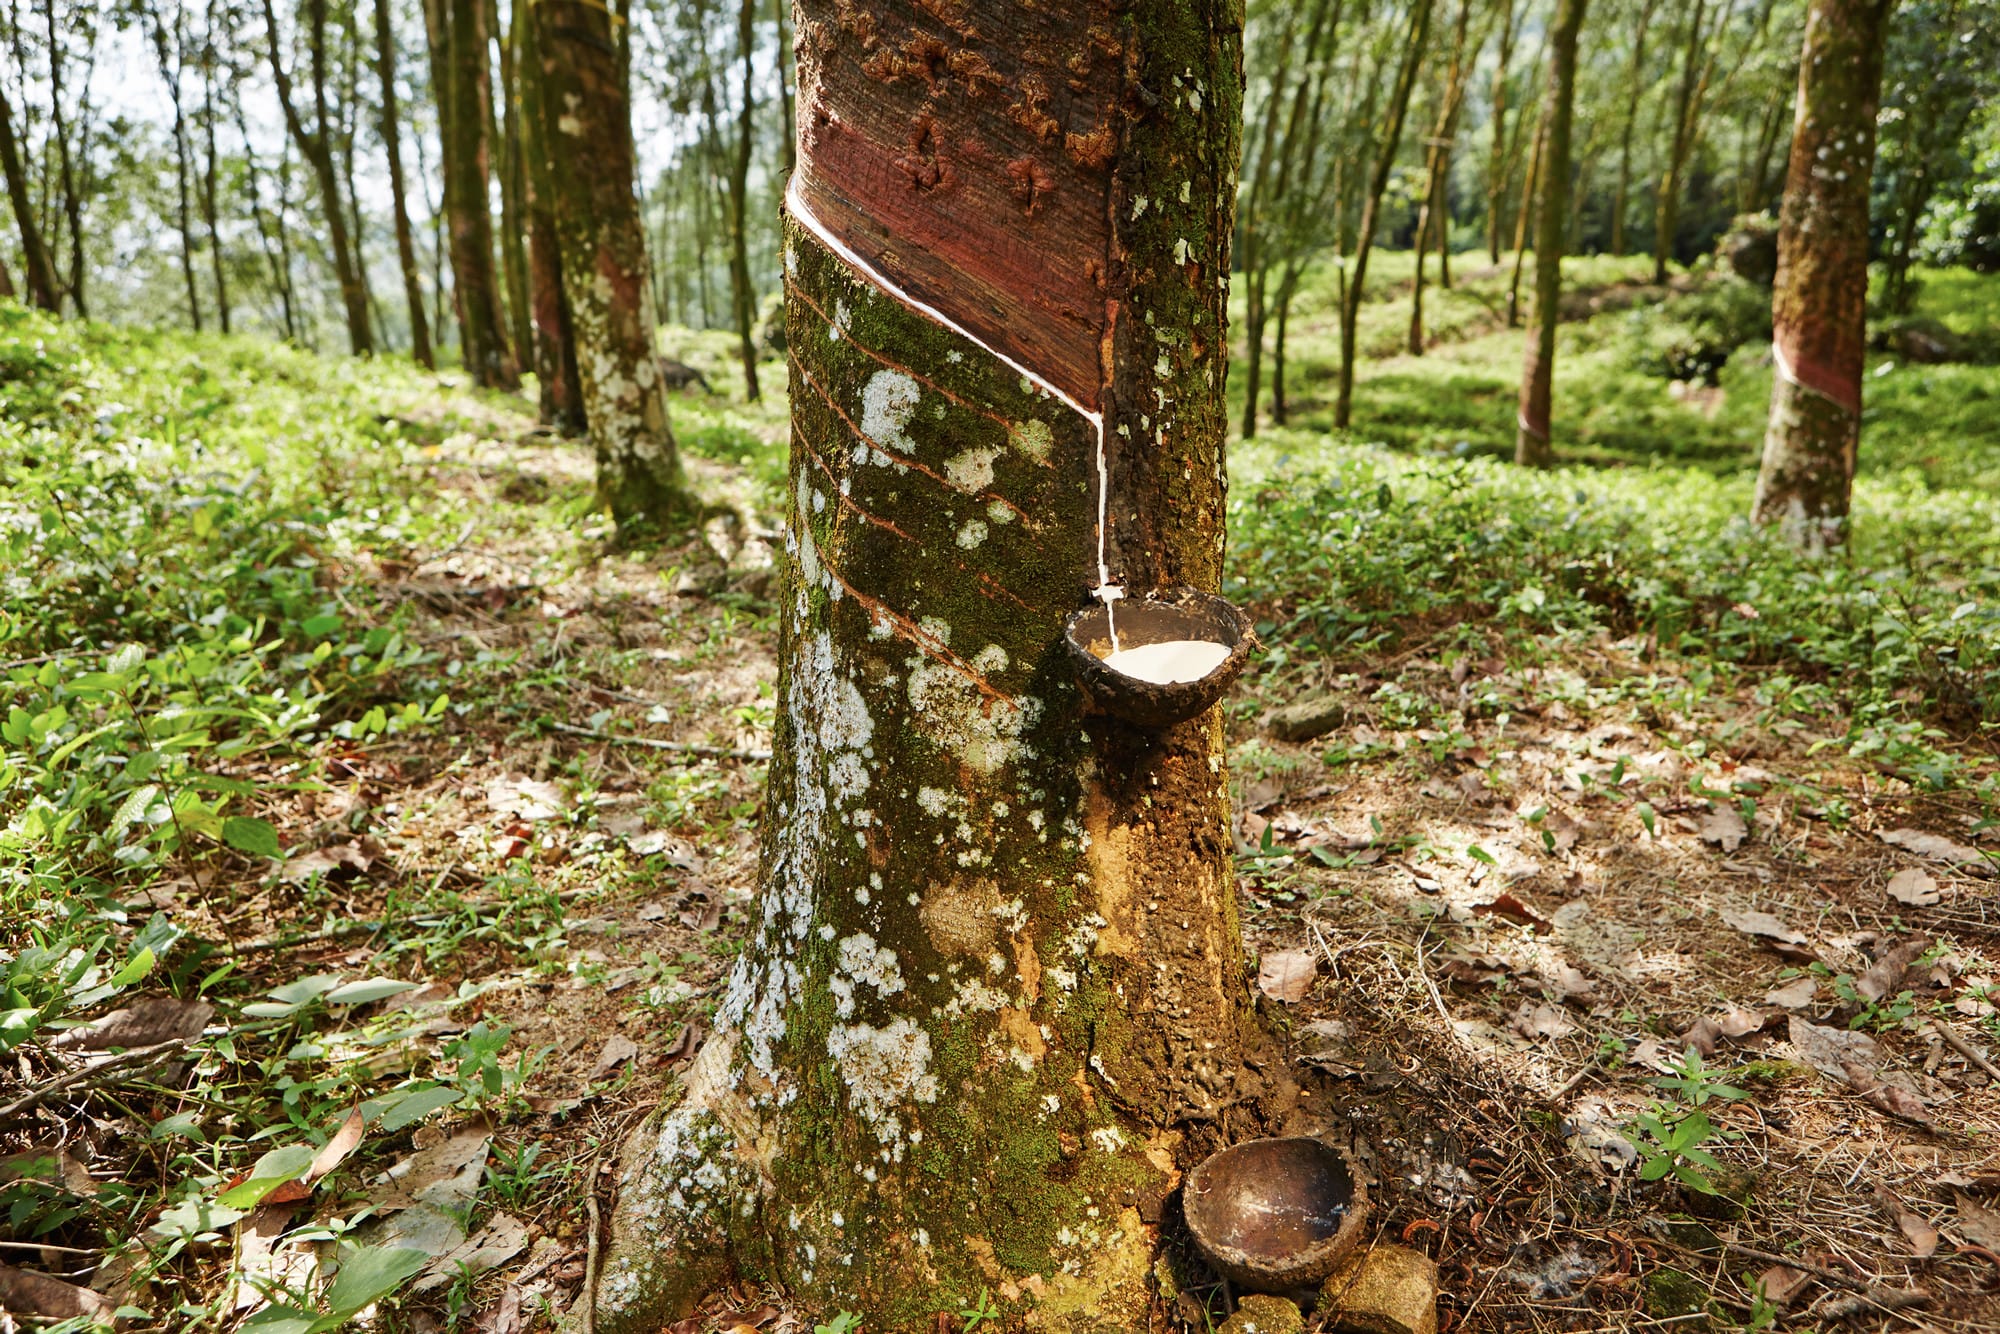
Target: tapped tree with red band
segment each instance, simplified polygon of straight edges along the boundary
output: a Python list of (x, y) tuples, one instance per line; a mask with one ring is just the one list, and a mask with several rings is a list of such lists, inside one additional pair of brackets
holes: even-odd
[(1820, 551), (1845, 541), (1859, 439), (1868, 275), (1869, 203), (1886, 28), (1894, 0), (1813, 0), (1805, 30), (1795, 125), (1780, 220), (1777, 273), (1773, 295), (1773, 397), (1753, 509), (1756, 522), (1779, 527), (1793, 544)]

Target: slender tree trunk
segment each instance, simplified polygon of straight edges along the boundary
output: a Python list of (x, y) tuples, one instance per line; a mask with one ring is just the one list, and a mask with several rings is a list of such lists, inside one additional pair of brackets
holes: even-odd
[[(372, 353), (374, 344), (367, 299), (349, 233), (349, 220), (342, 193), (334, 146), (335, 127), (328, 113), (326, 90), (326, 0), (306, 0), (306, 18), (316, 125), (308, 129), (297, 107), (290, 70), (285, 66), (273, 0), (263, 0), (271, 64), (279, 102), (291, 137), (312, 170), (319, 189), (327, 243), (341, 291), (351, 352), (359, 356)], [(284, 235), (284, 218), (280, 212), (280, 236)]]
[(794, 100), (789, 75), (793, 59), (789, 29), (789, 0), (773, 0), (777, 59), (775, 64), (782, 114), (781, 130), (783, 174), (787, 181), (795, 168), (797, 139)]
[(1352, 268), (1340, 314), (1341, 357), (1334, 425), (1343, 430), (1350, 425), (1357, 338), (1358, 313), (1365, 289), (1365, 277), (1381, 204), (1399, 148), (1402, 128), (1425, 44), (1433, 0), (1413, 0), (1408, 37), (1382, 135), (1358, 230)]
[(29, 193), (28, 184), (13, 127), (12, 110), (4, 94), (0, 91), (0, 171), (4, 171), (6, 186), (18, 226), (24, 257), (24, 278), (31, 304), (50, 313), (59, 313), (60, 299), (54, 270), (43, 240)]
[(1546, 130), (1537, 221), (1536, 260), (1536, 327), (1526, 349), (1518, 419), (1516, 463), (1525, 466), (1548, 466), (1555, 460), (1551, 440), (1551, 398), (1561, 291), (1560, 269), (1570, 202), (1570, 147), (1579, 32), (1584, 19), (1586, 0), (1559, 0), (1550, 39), (1550, 70), (1545, 113)]
[(225, 335), (231, 332), (231, 309), (226, 272), (226, 257), (219, 227), (219, 191), (220, 159), (217, 137), (217, 115), (215, 103), (215, 83), (218, 54), (215, 46), (216, 6), (211, 0), (206, 21), (202, 62), (203, 82), (202, 116), (206, 149), (201, 196), (204, 231), (208, 240), (219, 330)]
[(1868, 237), (1868, 190), (1873, 167), (1885, 31), (1894, 0), (1812, 0), (1805, 29), (1794, 131), (1779, 229), (1778, 268), (1773, 295), (1773, 399), (1753, 508), (1755, 521), (1776, 526), (1796, 545), (1819, 552), (1845, 541), (1858, 448), (1865, 349)]
[[(73, 159), (80, 155), (89, 159), (88, 141), (73, 149), (65, 105), (65, 36), (58, 25), (54, 0), (43, 0), (42, 11), (47, 42), (53, 136), (56, 145), (63, 207), (71, 247), (67, 290), (76, 316), (88, 319), (85, 285), (87, 264), (83, 218), (83, 197)], [(86, 64), (86, 97), (90, 69)]]
[(1510, 62), (1516, 34), (1516, 0), (1499, 0), (1503, 19), (1492, 92), (1492, 135), (1487, 188), (1487, 236), (1490, 262), (1496, 266), (1500, 260), (1505, 186), (1510, 164), (1507, 146), (1508, 80)]
[(1677, 233), (1683, 170), (1694, 145), (1702, 65), (1706, 0), (1693, 0), (1675, 109), (1667, 167), (1660, 184), (1656, 213), (1656, 233), (1654, 243), (1654, 283), (1665, 283)]
[(190, 147), (182, 99), (181, 76), (183, 65), (183, 13), (176, 4), (171, 46), (164, 18), (156, 12), (148, 11), (148, 23), (161, 76), (169, 94), (176, 169), (177, 206), (176, 223), (180, 241), (180, 259), (191, 326), (196, 333), (202, 332), (203, 321), (195, 269), (190, 174)]
[(741, 64), (741, 88), (736, 141), (729, 169), (730, 268), (733, 312), (748, 401), (759, 400), (754, 329), (756, 301), (747, 253), (748, 175), (754, 144), (755, 89), (753, 71), (755, 8), (758, 0), (739, 0), (739, 49)]
[(279, 219), (276, 224), (267, 216), (262, 199), (260, 175), (245, 116), (239, 96), (234, 105), (235, 120), (244, 144), (244, 191), (259, 238), (260, 246), (271, 274), (273, 289), (280, 302), (281, 323), (288, 341), (297, 342), (298, 332), (294, 307), (289, 254), (284, 237), (282, 220), (285, 189), (281, 175)]
[[(1447, 72), (1432, 133), (1426, 148), (1426, 191), (1419, 209), (1416, 231), (1411, 317), (1406, 346), (1411, 355), (1422, 356), (1424, 349), (1423, 297), (1426, 274), (1426, 260), (1434, 226), (1441, 237), (1449, 231), (1449, 221), (1444, 211), (1451, 142), (1466, 80), (1466, 47), (1473, 0), (1460, 0)], [(1440, 244), (1440, 262), (1442, 266), (1444, 247)]]
[(1288, 424), (1289, 408), (1286, 390), (1287, 380), (1287, 345), (1289, 312), (1302, 272), (1302, 262), (1289, 259), (1282, 273), (1276, 308), (1272, 363), (1271, 413), (1273, 424), (1281, 427)]
[(10, 271), (3, 260), (0, 260), (0, 296), (9, 299), (15, 299), (18, 293)]
[[(526, 247), (525, 184), (522, 157), (517, 60), (518, 40), (511, 27), (503, 33), (497, 0), (485, 0), (487, 25), (498, 49), (500, 81), (497, 97), (502, 110), (494, 141), (498, 147), (497, 173), (501, 186), (502, 218), (500, 246), (511, 337), (517, 370), (524, 368), (530, 360), (533, 341), (530, 278)], [(489, 113), (489, 133), (496, 133)]]
[(412, 358), (427, 370), (435, 367), (422, 281), (408, 207), (401, 152), (401, 130), (396, 81), (396, 54), (389, 0), (375, 0), (376, 71), (380, 88), (380, 113), (379, 132), (384, 148), (389, 174), (393, 222), (410, 326)]
[(1626, 252), (1626, 235), (1625, 224), (1628, 207), (1631, 166), (1631, 152), (1639, 101), (1646, 85), (1645, 41), (1657, 0), (1642, 0), (1634, 36), (1632, 58), (1627, 70), (1626, 100), (1620, 127), (1619, 165), (1611, 210), (1610, 250), (1614, 255), (1623, 256)]
[(540, 91), (539, 62), (529, 0), (514, 0), (511, 28), (517, 39), (517, 82), (524, 175), (524, 204), (527, 217), (535, 369), (538, 388), (540, 421), (567, 436), (581, 435), (586, 430), (576, 351), (554, 211), (554, 190), (542, 128), (545, 118)]
[(489, 198), (489, 140), (491, 84), (484, 0), (426, 0), (427, 22), (432, 35), (434, 70), (443, 76), (438, 91), (449, 247), (463, 363), (475, 382), (487, 387), (514, 389), (519, 381), (504, 331)]
[[(867, 1311), (871, 1330), (932, 1330), (983, 1291), (1008, 1330), (1144, 1331), (1163, 1206), (1186, 1165), (1228, 1138), (1278, 1131), (1296, 1091), (1254, 1015), (1240, 954), (1217, 715), (1152, 732), (1088, 713), (1058, 652), (1062, 621), (1097, 583), (1095, 450), (1103, 440), (1108, 474), (1106, 560), (1132, 590), (1218, 586), (1222, 556), (1224, 292), (1239, 109), (1239, 11), (1219, 0), (1137, 5), (1089, 39), (1101, 11), (1080, 0), (1029, 6), (979, 0), (939, 20), (910, 0), (872, 6), (874, 43), (844, 28), (833, 0), (799, 4), (803, 137), (786, 242), (794, 436), (778, 694), (761, 919), (679, 1105), (632, 1141), (595, 1323), (606, 1334), (660, 1328), (727, 1272), (783, 1286), (805, 1309)], [(871, 55), (924, 50), (932, 40), (1004, 74), (1002, 86), (880, 78)], [(1007, 117), (1023, 83), (1068, 90), (1069, 129), (1048, 136)], [(1177, 76), (1203, 96), (1142, 99)], [(1044, 175), (972, 170), (1029, 156)], [(912, 119), (927, 106), (936, 138), (909, 142)]]
[(598, 499), (622, 526), (634, 522), (664, 524), (687, 518), (692, 504), (669, 423), (656, 352), (644, 233), (635, 194), (635, 155), (626, 85), (611, 15), (591, 0), (537, 0), (531, 5), (543, 150), (546, 157), (564, 281), (577, 348), (582, 403), (596, 457)]
[(1514, 255), (1506, 313), (1506, 327), (1513, 328), (1519, 326), (1519, 291), (1524, 267), (1528, 226), (1534, 215), (1534, 206), (1540, 181), (1546, 132), (1546, 106), (1543, 118), (1538, 121), (1535, 139), (1517, 213), (1513, 249)]

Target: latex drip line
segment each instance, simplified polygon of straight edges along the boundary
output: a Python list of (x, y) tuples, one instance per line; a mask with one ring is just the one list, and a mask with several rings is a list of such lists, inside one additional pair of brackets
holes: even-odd
[(794, 173), (786, 191), (785, 209), (806, 230), (873, 285), (915, 313), (946, 328), (974, 344), (1071, 409), (1092, 425), (1095, 433), (1097, 484), (1097, 585), (1090, 594), (1105, 605), (1108, 627), (1114, 651), (1119, 649), (1114, 603), (1125, 591), (1111, 582), (1107, 564), (1108, 468), (1106, 458), (1106, 434), (1103, 413), (1092, 410), (1040, 374), (992, 346), (941, 311), (903, 290), (837, 236), (818, 218), (800, 192), (799, 173)]

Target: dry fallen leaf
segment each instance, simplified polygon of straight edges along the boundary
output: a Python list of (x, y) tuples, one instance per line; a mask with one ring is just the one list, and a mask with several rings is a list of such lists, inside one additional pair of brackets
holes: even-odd
[(1804, 1272), (1785, 1265), (1773, 1265), (1760, 1275), (1758, 1282), (1767, 1303), (1782, 1308), (1806, 1284), (1810, 1276)]
[(1890, 1116), (1933, 1129), (1934, 1124), (1921, 1097), (1902, 1085), (1878, 1078), (1877, 1071), (1857, 1062), (1848, 1062), (1843, 1065), (1843, 1075), (1847, 1083), (1869, 1103)]
[(21, 1269), (0, 1262), (0, 1310), (57, 1320), (70, 1320), (86, 1316), (95, 1321), (109, 1322), (113, 1308), (109, 1300), (92, 1291), (39, 1272)]
[(480, 1231), (446, 1253), (435, 1256), (412, 1285), (412, 1291), (421, 1293), (444, 1285), (463, 1275), (479, 1275), (497, 1267), (517, 1254), (527, 1243), (528, 1225), (514, 1215), (499, 1213), (494, 1215)]
[(1477, 916), (1496, 916), (1515, 923), (1532, 927), (1536, 934), (1545, 934), (1553, 929), (1549, 922), (1530, 908), (1512, 893), (1503, 893), (1488, 903), (1474, 904), (1471, 910)]
[(1769, 990), (1764, 997), (1766, 1003), (1789, 1010), (1804, 1008), (1812, 1004), (1818, 989), (1818, 980), (1810, 975), (1802, 975)]
[(1717, 845), (1726, 853), (1734, 852), (1744, 841), (1748, 834), (1748, 829), (1739, 812), (1732, 807), (1718, 806), (1700, 818), (1698, 827), (1700, 835), (1705, 842)]
[(1317, 961), (1312, 952), (1301, 950), (1288, 950), (1266, 953), (1259, 960), (1258, 986), (1264, 995), (1283, 1003), (1295, 1003), (1304, 999), (1311, 989), (1316, 977)]
[(592, 1080), (602, 1079), (639, 1052), (638, 1044), (623, 1034), (613, 1034), (605, 1043), (590, 1076)]
[(1874, 1039), (1867, 1034), (1816, 1025), (1794, 1015), (1789, 1020), (1789, 1040), (1806, 1063), (1830, 1078), (1843, 1082), (1848, 1079), (1844, 1069), (1851, 1064), (1858, 1064), (1872, 1070), (1879, 1060), (1879, 1049)]
[(1774, 915), (1760, 911), (1741, 912), (1726, 910), (1720, 913), (1725, 923), (1743, 933), (1792, 945), (1806, 945), (1808, 937)]
[(1940, 1239), (1938, 1231), (1928, 1220), (1910, 1210), (1896, 1194), (1881, 1183), (1876, 1183), (1874, 1191), (1877, 1200), (1894, 1220), (1910, 1245), (1912, 1255), (1919, 1259), (1928, 1258), (1935, 1253)]
[(1966, 1242), (1993, 1251), (2000, 1252), (2000, 1213), (1981, 1205), (1963, 1193), (1955, 1193), (1958, 1229)]
[(1863, 1000), (1873, 1003), (1902, 990), (1906, 976), (1915, 960), (1931, 947), (1931, 938), (1921, 935), (1898, 938), (1863, 974), (1855, 983), (1856, 992)]
[(495, 813), (532, 821), (548, 820), (559, 816), (566, 806), (561, 791), (554, 784), (516, 774), (496, 778), (489, 783), (486, 790), (487, 803)]
[(206, 1002), (181, 1000), (171, 997), (147, 997), (113, 1011), (85, 1025), (58, 1034), (47, 1043), (51, 1048), (92, 1051), (150, 1046), (177, 1039), (191, 1039), (200, 1035), (214, 1011), (214, 1006)]
[(1982, 861), (1981, 854), (1973, 848), (1956, 842), (1944, 836), (1908, 828), (1901, 828), (1879, 834), (1883, 842), (1902, 847), (1920, 856), (1953, 863), (1973, 863)]
[(1894, 899), (1910, 906), (1926, 906), (1938, 903), (1941, 897), (1937, 882), (1929, 873), (1920, 868), (1907, 868), (1893, 875), (1887, 884), (1887, 893)]
[(1530, 1039), (1561, 1037), (1577, 1031), (1578, 1026), (1565, 1010), (1556, 1005), (1523, 1003), (1511, 1019), (1514, 1031)]

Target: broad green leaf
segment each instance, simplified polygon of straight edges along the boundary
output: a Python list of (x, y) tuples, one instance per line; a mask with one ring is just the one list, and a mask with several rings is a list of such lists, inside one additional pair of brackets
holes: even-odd
[(1658, 1180), (1665, 1176), (1673, 1167), (1672, 1159), (1663, 1153), (1646, 1160), (1641, 1167), (1638, 1177), (1643, 1181), (1651, 1181)]
[(156, 960), (151, 947), (142, 947), (134, 957), (110, 979), (109, 985), (114, 988), (121, 988), (129, 986), (147, 976), (155, 966)]
[(221, 825), (223, 841), (236, 850), (257, 856), (275, 859), (281, 858), (283, 854), (275, 828), (270, 822), (256, 817), (233, 816), (223, 820)]
[(383, 999), (416, 988), (418, 983), (389, 978), (373, 978), (359, 980), (338, 987), (326, 993), (325, 1000), (328, 1005), (357, 1005)]
[(299, 1177), (310, 1167), (316, 1152), (312, 1146), (294, 1144), (272, 1150), (263, 1155), (252, 1169), (250, 1178), (239, 1185), (218, 1195), (218, 1203), (233, 1208), (252, 1208), (280, 1186)]
[(418, 1273), (432, 1258), (428, 1251), (409, 1247), (361, 1247), (343, 1253), (338, 1274), (325, 1296), (327, 1306), (334, 1315), (349, 1316), (375, 1303)]
[(458, 1089), (440, 1086), (417, 1091), (398, 1098), (382, 1112), (378, 1128), (384, 1132), (397, 1131), (434, 1112), (460, 1101), (461, 1094)]
[(274, 989), (266, 993), (271, 999), (293, 1005), (302, 1004), (326, 994), (340, 985), (340, 977), (332, 974), (320, 974), (302, 978)]

